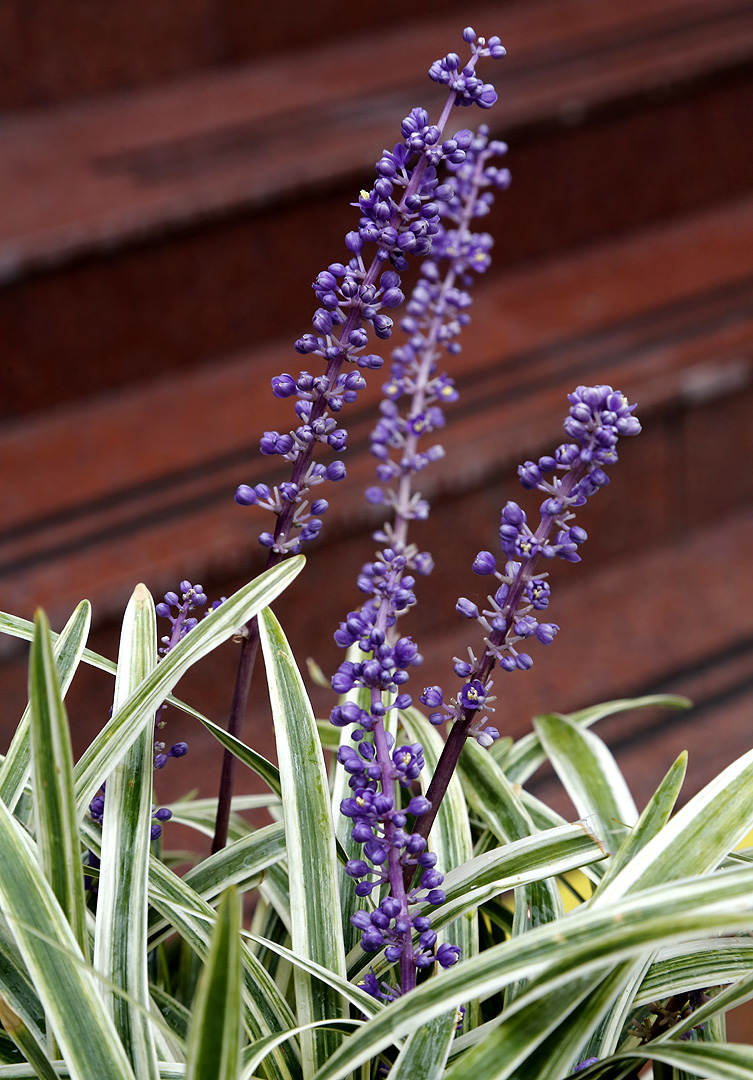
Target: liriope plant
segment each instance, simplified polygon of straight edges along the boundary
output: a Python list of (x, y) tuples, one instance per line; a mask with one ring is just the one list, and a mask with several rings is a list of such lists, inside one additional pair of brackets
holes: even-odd
[[(586, 534), (574, 521), (575, 510), (607, 483), (619, 439), (640, 433), (634, 405), (610, 386), (576, 387), (569, 396), (565, 443), (518, 470), (523, 489), (543, 495), (535, 527), (515, 501), (501, 509), (499, 555), (481, 550), (473, 572), (494, 582), (486, 609), (461, 596), (456, 611), (479, 627), (466, 655), (452, 661), (461, 685), (450, 698), (439, 685), (408, 689), (420, 650), (398, 627), (434, 561), (410, 540), (410, 525), (430, 508), (414, 487), (417, 474), (442, 458), (442, 449), (423, 441), (440, 427), (458, 392), (439, 364), (458, 353), (475, 275), (489, 265), (492, 240), (475, 226), (510, 176), (495, 160), (506, 149), (483, 128), (443, 135), (454, 105), (492, 107), (497, 95), (476, 73), (477, 62), (505, 54), (500, 42), (465, 29), (466, 61), (450, 53), (429, 74), (448, 88), (448, 103), (435, 124), (418, 108), (402, 123), (402, 141), (377, 162), (377, 181), (358, 198), (360, 221), (346, 239), (348, 263), (332, 263), (313, 284), (320, 307), (295, 349), (323, 363), (324, 372), (274, 377), (275, 396), (295, 399), (295, 429), (263, 434), (261, 450), (290, 462), (292, 479), (275, 487), (241, 485), (236, 500), (274, 513), (274, 527), (259, 536), (269, 561), (259, 578), (210, 607), (202, 587), (187, 580), (158, 603), (138, 584), (125, 613), (117, 662), (87, 650), (90, 607), (84, 600), (58, 635), (40, 611), (33, 622), (0, 614), (0, 632), (30, 641), (29, 703), (0, 765), (0, 1078), (259, 1080), (559, 1080), (571, 1076), (631, 1079), (650, 1061), (656, 1077), (753, 1078), (753, 1048), (725, 1042), (724, 1014), (753, 996), (753, 861), (740, 844), (753, 828), (753, 751), (744, 755), (677, 811), (686, 756), (674, 762), (641, 813), (609, 749), (593, 729), (600, 720), (637, 707), (683, 708), (686, 699), (660, 695), (534, 718), (531, 733), (515, 742), (504, 736), (504, 680), (532, 668), (531, 645), (551, 645), (560, 627), (543, 619), (551, 596), (543, 559), (577, 562)], [(388, 514), (375, 536), (379, 551), (357, 578), (364, 600), (334, 631), (347, 655), (330, 681), (337, 699), (327, 721), (316, 719), (283, 629), (268, 606), (305, 567), (301, 546), (317, 537), (328, 502), (306, 499), (312, 488), (345, 475), (340, 457), (325, 465), (314, 451), (344, 452), (347, 437), (335, 417), (383, 360), (365, 351), (371, 334), (386, 340), (393, 324), (384, 311), (404, 304), (400, 278), (412, 256), (423, 260), (400, 322), (406, 341), (395, 350), (371, 444), (379, 480), (365, 495)], [(187, 751), (186, 743), (163, 744), (161, 711), (169, 702), (216, 737), (227, 754), (220, 796), (156, 807), (154, 774)], [(181, 676), (231, 636), (242, 642), (230, 725), (220, 726), (172, 694)], [(63, 698), (81, 662), (113, 675), (112, 717), (75, 763)], [(242, 741), (240, 723), (258, 645), (263, 658), (277, 747), (275, 764)], [(213, 839), (212, 852), (179, 877), (167, 846), (171, 818)], [(569, 823), (525, 789), (543, 762), (550, 762), (577, 810)], [(231, 796), (234, 766), (251, 769), (268, 787), (263, 796)], [(269, 824), (255, 829), (241, 815), (252, 806), (269, 809)]]
[[(629, 802), (625, 781), (592, 725), (628, 708), (683, 705), (682, 699), (656, 697), (613, 702), (568, 716), (539, 716), (530, 735), (490, 751), (469, 739), (436, 820), (431, 840), (446, 869), (441, 903), (419, 902), (439, 936), (463, 941), (463, 957), (449, 969), (423, 975), (415, 989), (388, 1000), (368, 993), (369, 974), (383, 985), (394, 962), (347, 936), (348, 910), (337, 887), (347, 865), (332, 799), (341, 765), (327, 778), (321, 734), (282, 629), (266, 605), (302, 567), (300, 556), (267, 573), (221, 606), (171, 653), (171, 669), (157, 663), (155, 607), (145, 587), (138, 586), (124, 619), (113, 719), (74, 767), (62, 693), (80, 660), (114, 672), (115, 665), (85, 649), (88, 612), (82, 604), (60, 636), (51, 633), (42, 614), (33, 624), (4, 615), (3, 631), (32, 640), (30, 715), (0, 769), (5, 782), (28, 747), (28, 766), (15, 807), (0, 806), (2, 936), (0, 960), (0, 1077), (105, 1076), (330, 1077), (499, 1077), (632, 1076), (648, 1058), (667, 1075), (753, 1076), (753, 1049), (724, 1042), (723, 1014), (753, 995), (753, 867), (739, 843), (753, 825), (753, 752), (742, 757), (674, 814), (685, 768), (684, 756), (676, 761), (641, 814), (625, 825), (614, 851), (606, 848), (602, 820)], [(125, 800), (106, 802), (104, 828), (90, 819), (86, 801), (95, 782), (111, 778), (141, 744), (141, 783), (151, 787), (150, 743), (155, 708), (185, 671), (253, 612), (257, 613), (280, 754), (278, 768), (210, 724), (209, 728), (268, 783), (277, 822), (254, 830), (234, 815), (235, 839), (180, 878), (149, 850), (153, 808), (134, 786)], [(583, 818), (570, 825), (521, 786), (546, 759), (552, 762)], [(407, 739), (423, 738), (430, 767), (441, 754), (442, 738), (417, 708), (397, 717)], [(589, 895), (567, 913), (551, 897), (563, 895), (570, 872), (578, 868)], [(212, 807), (175, 804), (175, 816), (206, 834)], [(241, 926), (239, 895), (258, 898), (250, 928)], [(82, 901), (85, 872), (97, 882), (96, 905)], [(519, 902), (527, 903), (527, 926), (514, 916)], [(99, 871), (84, 864), (87, 851), (99, 856)], [(106, 823), (111, 806), (119, 818), (114, 834)], [(174, 705), (209, 723), (183, 702), (170, 698)], [(364, 901), (351, 896), (352, 915)]]

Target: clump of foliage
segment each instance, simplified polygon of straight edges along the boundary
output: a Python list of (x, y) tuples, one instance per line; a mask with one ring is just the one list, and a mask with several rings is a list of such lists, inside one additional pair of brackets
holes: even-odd
[[(209, 604), (202, 587), (187, 580), (156, 605), (145, 586), (137, 585), (125, 614), (117, 664), (86, 649), (90, 608), (84, 600), (58, 635), (40, 611), (33, 623), (2, 614), (0, 632), (32, 640), (28, 706), (0, 767), (0, 1077), (228, 1080), (462, 1080), (561, 1080), (571, 1074), (613, 1080), (635, 1077), (650, 1059), (654, 1077), (753, 1078), (753, 1049), (725, 1042), (724, 1013), (753, 995), (753, 866), (739, 844), (753, 827), (753, 752), (747, 753), (675, 813), (686, 766), (681, 754), (640, 814), (615, 760), (592, 728), (602, 718), (641, 707), (682, 708), (685, 699), (657, 696), (534, 718), (532, 732), (516, 742), (502, 737), (504, 679), (530, 671), (532, 645), (551, 645), (560, 627), (542, 616), (551, 602), (545, 560), (577, 561), (586, 536), (573, 515), (608, 482), (619, 439), (640, 433), (634, 405), (610, 386), (577, 387), (569, 397), (564, 443), (518, 471), (523, 489), (542, 494), (537, 524), (512, 500), (500, 511), (499, 552), (479, 551), (472, 570), (494, 582), (486, 610), (460, 596), (457, 613), (480, 628), (465, 657), (452, 660), (458, 689), (423, 686), (414, 698), (407, 685), (421, 658), (417, 644), (397, 628), (434, 560), (410, 541), (409, 526), (430, 509), (414, 485), (417, 474), (443, 457), (439, 444), (426, 445), (458, 395), (452, 377), (438, 366), (458, 353), (475, 277), (489, 265), (492, 238), (474, 228), (510, 176), (496, 161), (506, 148), (482, 128), (444, 133), (455, 106), (491, 108), (497, 93), (475, 73), (478, 61), (505, 55), (500, 42), (465, 29), (466, 62), (453, 53), (431, 66), (430, 76), (448, 87), (447, 104), (436, 124), (419, 108), (402, 121), (402, 141), (378, 159), (373, 189), (360, 193), (358, 226), (346, 236), (347, 263), (331, 263), (313, 284), (320, 307), (295, 349), (323, 365), (323, 373), (274, 376), (273, 394), (294, 400), (295, 428), (263, 433), (261, 451), (290, 463), (290, 479), (277, 485), (240, 485), (235, 500), (273, 513), (275, 526), (259, 535), (269, 557), (265, 572), (231, 597)], [(391, 310), (402, 307), (403, 344), (395, 349), (371, 443), (378, 481), (365, 495), (388, 515), (374, 536), (379, 548), (357, 579), (365, 601), (334, 632), (346, 655), (331, 681), (336, 698), (329, 721), (316, 721), (287, 639), (269, 606), (305, 567), (301, 547), (318, 536), (329, 503), (311, 488), (343, 479), (347, 434), (338, 417), (383, 361), (368, 344), (391, 337)], [(186, 711), (217, 738), (227, 752), (219, 798), (154, 807), (153, 775), (189, 747), (161, 741), (164, 704)], [(231, 636), (240, 638), (238, 675), (228, 731), (172, 695), (181, 676)], [(115, 676), (112, 717), (75, 765), (63, 699), (81, 661)], [(241, 723), (258, 646), (263, 656), (277, 742), (276, 766), (242, 741)], [(161, 831), (171, 819), (214, 837), (212, 854), (177, 876)], [(525, 789), (526, 782), (546, 760), (552, 764), (581, 818), (570, 824)], [(238, 763), (264, 780), (268, 796), (233, 797), (233, 773)], [(412, 258), (421, 258), (420, 277), (406, 302), (400, 278)], [(266, 805), (271, 823), (254, 829), (239, 812)], [(249, 929), (241, 922), (243, 896), (255, 901)]]

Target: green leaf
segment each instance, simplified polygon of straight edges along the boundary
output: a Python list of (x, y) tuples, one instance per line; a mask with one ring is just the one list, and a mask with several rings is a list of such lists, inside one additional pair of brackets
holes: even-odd
[(224, 748), (228, 750), (241, 762), (263, 779), (275, 795), (280, 796), (280, 780), (278, 768), (256, 751), (194, 709), (171, 696), (166, 699), (170, 704), (198, 720), (217, 740)]
[[(595, 891), (597, 897), (606, 887), (649, 841), (658, 834), (667, 822), (672, 812), (684, 778), (687, 760), (687, 755), (683, 753), (677, 759), (648, 803), (635, 826), (626, 837), (617, 852), (609, 861), (605, 875)], [(644, 977), (649, 961), (633, 964), (619, 997), (614, 1003), (610, 1015), (604, 1019), (598, 1031), (593, 1032), (586, 1056), (603, 1057), (613, 1052), (617, 1045), (637, 992)]]
[(318, 1028), (324, 1028), (346, 1034), (351, 1028), (360, 1026), (363, 1021), (342, 1019), (337, 1021), (318, 1021), (308, 1025), (302, 1025), (275, 1036), (271, 1036), (255, 1041), (253, 1045), (244, 1048), (243, 1055), (243, 1069), (239, 1080), (253, 1080), (253, 1075), (273, 1048), (307, 1030)]
[[(439, 930), (465, 914), (473, 912), (499, 894), (544, 878), (561, 874), (605, 857), (600, 847), (581, 825), (565, 825), (560, 828), (526, 837), (519, 841), (485, 852), (452, 871), (446, 876), (442, 887), (446, 894), (446, 901), (437, 907), (426, 903), (418, 905), (416, 913), (431, 916), (433, 928)], [(347, 957), (349, 973), (364, 974), (362, 966), (366, 958), (377, 974), (388, 966), (383, 954), (364, 954), (360, 947)]]
[(411, 1034), (390, 1070), (390, 1080), (439, 1080), (446, 1075), (444, 1069), (453, 1040), (459, 1017), (459, 1010), (453, 1010), (421, 1026)]
[(241, 899), (237, 890), (231, 886), (223, 895), (219, 906), (206, 964), (199, 981), (188, 1038), (186, 1080), (237, 1080), (240, 1060), (241, 1012)]
[[(169, 693), (164, 699), (171, 705), (202, 723), (219, 742), (266, 782), (274, 793), (279, 794), (279, 773), (276, 767), (265, 758), (207, 718), (199, 711)], [(26, 640), (32, 640), (34, 635), (33, 623), (15, 616), (0, 612), (0, 632)], [(115, 676), (117, 666), (115, 662), (89, 649), (83, 649), (80, 659), (94, 668)], [(61, 635), (51, 634), (56, 651), (68, 628)]]
[[(693, 702), (683, 696), (658, 694), (645, 696), (634, 699), (623, 699), (611, 701), (586, 708), (568, 716), (569, 720), (580, 727), (587, 728), (600, 720), (619, 713), (636, 709), (657, 707), (673, 709), (690, 708)], [(502, 763), (509, 780), (523, 784), (544, 763), (546, 756), (537, 734), (533, 732), (517, 741)]]
[[(179, 933), (202, 960), (206, 958), (215, 917), (213, 909), (163, 863), (152, 856), (150, 860), (149, 887), (150, 901), (170, 925)], [(259, 1038), (288, 1029), (294, 1025), (295, 1019), (275, 984), (247, 946), (243, 950), (244, 986), (243, 990), (244, 1010), (244, 1022), (253, 1038)], [(300, 1071), (295, 1044), (279, 1048), (266, 1064), (272, 1080), (298, 1080)], [(92, 822), (83, 821), (82, 829), (87, 845), (98, 854), (100, 837)]]
[(333, 1080), (371, 1058), (395, 1041), (471, 996), (489, 996), (515, 981), (530, 980), (520, 1005), (593, 970), (639, 956), (667, 944), (716, 930), (753, 927), (753, 912), (748, 908), (753, 875), (747, 867), (744, 871), (723, 870), (710, 877), (675, 882), (636, 894), (599, 909), (589, 908), (572, 913), (564, 923), (544, 924), (527, 933), (491, 948), (417, 987), (412, 993), (389, 1005), (354, 1034), (317, 1073), (316, 1080)]
[[(495, 760), (473, 740), (468, 740), (461, 754), (459, 768), (468, 805), (490, 830), (503, 842), (521, 839), (538, 831), (522, 801), (521, 794), (510, 782)], [(552, 879), (538, 879), (516, 889), (512, 932), (514, 936), (526, 933), (537, 926), (560, 918), (564, 913), (561, 895), (556, 881)], [(509, 1004), (523, 988), (522, 984), (511, 984), (506, 988), (505, 1005)]]
[(41, 1045), (45, 1042), (44, 1025), (45, 1020), (43, 1007), (29, 979), (23, 960), (4, 920), (0, 920), (0, 993), (11, 1010), (19, 1017), (31, 1034)]
[[(366, 1016), (373, 1016), (380, 1012), (384, 1006), (360, 987), (316, 963), (297, 954), (280, 943), (249, 932), (244, 932), (244, 938), (276, 954), (296, 967), (318, 979), (320, 983), (337, 991), (344, 999), (352, 1004)], [(331, 1022), (337, 1024), (340, 1020)]]
[(75, 938), (84, 955), (88, 955), (89, 946), (86, 923), (81, 847), (78, 833), (73, 775), (73, 758), (68, 724), (54, 660), (48, 622), (43, 612), (38, 611), (35, 618), (37, 633), (32, 644), (30, 660), (29, 689), (31, 720), (33, 791), (37, 845), (42, 869), (71, 926)]
[[(0, 1070), (0, 1080), (38, 1080), (38, 1074), (32, 1065), (1, 1065)], [(158, 1074), (161, 1080), (183, 1080), (185, 1073), (185, 1065), (181, 1063), (174, 1063), (160, 1062)], [(63, 1064), (56, 1063), (55, 1070), (56, 1080), (65, 1080), (70, 1077), (74, 1078), (74, 1073)], [(116, 1079), (121, 1080), (121, 1076)]]
[(473, 740), (467, 740), (459, 760), (458, 769), (469, 808), (494, 834), (500, 842), (505, 843), (531, 835), (537, 830), (521, 801), (519, 793), (509, 781), (506, 775), (488, 752), (484, 750)]
[[(259, 616), (260, 639), (264, 656), (275, 728), (288, 856), (293, 951), (316, 962), (341, 976), (345, 976), (345, 958), (339, 919), (334, 917), (339, 910), (335, 832), (330, 806), (328, 780), (314, 715), (288, 644), (274, 615), (266, 608)], [(344, 1005), (339, 994), (316, 985), (297, 968), (295, 974), (296, 1010), (298, 1021), (303, 1024), (344, 1016)], [(302, 1035), (303, 1076), (309, 1076), (328, 1058), (340, 1038), (330, 1032), (308, 1031)]]
[(340, 743), (340, 731), (333, 725), (329, 719), (317, 718), (316, 721), (322, 748), (336, 753)]
[[(103, 822), (95, 940), (94, 963), (98, 971), (128, 996), (105, 991), (104, 997), (138, 1080), (154, 1080), (158, 1074), (154, 1037), (150, 1021), (138, 1007), (148, 1010), (150, 1003), (147, 967), (147, 900), (151, 825), (154, 728), (154, 712), (149, 712), (144, 726), (139, 716), (133, 719), (142, 731), (118, 766), (108, 775)], [(153, 599), (144, 585), (138, 585), (129, 602), (123, 622), (112, 713), (116, 713), (134, 690), (157, 665), (157, 631)]]
[[(25, 833), (0, 800), (0, 849), (3, 853), (3, 872), (0, 876), (0, 905), (46, 1013), (50, 1025), (74, 1080), (100, 1080), (104, 1077), (116, 1077), (120, 1080), (134, 1080), (134, 1074), (110, 1017), (102, 1008), (100, 986), (88, 967), (67, 920), (36, 861), (36, 852)], [(58, 948), (50, 947), (49, 941), (60, 943)]]
[[(236, 841), (205, 859), (183, 876), (183, 882), (205, 901), (211, 901), (232, 884), (243, 893), (250, 883), (264, 871), (286, 855), (284, 825), (278, 821)], [(155, 936), (168, 926), (168, 921), (153, 911), (149, 919), (148, 927), (153, 946)]]
[(44, 1047), (44, 1042), (40, 1032), (29, 1027), (24, 1021), (9, 1005), (4, 997), (0, 994), (0, 1021), (3, 1029), (10, 1037), (29, 1063), (34, 1067), (36, 1076), (41, 1080), (57, 1080), (57, 1075)]
[[(202, 960), (207, 956), (215, 914), (211, 907), (178, 877), (153, 857), (150, 862), (150, 899), (153, 904), (190, 945)], [(273, 981), (246, 945), (242, 950), (244, 1022), (253, 1038), (260, 1038), (286, 1030), (294, 1025), (295, 1020)], [(295, 1043), (279, 1047), (269, 1058), (266, 1066), (273, 1080), (295, 1080), (300, 1074)]]
[[(217, 798), (195, 799), (182, 798), (175, 802), (168, 804), (174, 822), (184, 825), (206, 836), (213, 837), (217, 810)], [(273, 817), (280, 808), (279, 798), (271, 793), (250, 795), (237, 795), (232, 798), (229, 831), (230, 841), (235, 841), (247, 836), (254, 831), (254, 827), (239, 814), (243, 810), (267, 809)]]
[(604, 890), (607, 886), (650, 840), (654, 838), (668, 822), (680, 792), (687, 768), (687, 752), (683, 751), (675, 761), (641, 814), (638, 821), (609, 862), (598, 889)]
[(595, 817), (596, 823), (591, 826), (603, 840), (608, 851), (613, 854), (625, 838), (626, 830), (636, 824), (638, 813), (626, 783), (610, 751), (594, 733), (581, 728), (565, 717), (550, 715), (536, 718), (534, 724), (541, 743), (559, 778), (581, 817), (587, 819)]
[(465, 1054), (458, 1058), (445, 1075), (446, 1080), (462, 1080), (469, 1076), (481, 1076), (486, 1080), (507, 1080), (514, 1074), (517, 1080), (559, 1080), (569, 1073), (575, 1063), (572, 1058), (608, 1009), (624, 983), (628, 964), (611, 971), (574, 976), (565, 986), (556, 987), (542, 997), (523, 1003), (521, 998), (502, 1014), (502, 1023)]
[(272, 865), (269, 869), (260, 885), (260, 892), (262, 896), (271, 906), (285, 928), (287, 936), (291, 933), (292, 923), (290, 907), (290, 889), (287, 862), (281, 861)]
[(707, 874), (753, 829), (753, 751), (749, 751), (725, 769), (694, 797), (647, 843), (643, 846), (615, 877), (593, 897), (592, 904), (596, 906), (637, 889), (644, 889), (656, 884), (681, 878), (692, 873)]
[[(684, 1070), (694, 1076), (701, 1076), (709, 1080), (753, 1080), (753, 1047), (729, 1043), (720, 1045), (699, 1043), (674, 1044), (654, 1042), (634, 1051), (621, 1053), (607, 1060), (602, 1064), (631, 1060), (654, 1060)], [(598, 1073), (588, 1070), (583, 1072), (584, 1078)]]
[[(645, 975), (635, 997), (635, 1006), (645, 1005), (657, 1000), (701, 987), (717, 986), (729, 983), (736, 984), (725, 989), (734, 991), (736, 998), (742, 990), (746, 995), (750, 990), (753, 973), (753, 939), (731, 937), (686, 943), (664, 950), (660, 953)], [(720, 999), (718, 994), (712, 1001), (716, 1003)]]
[(302, 570), (305, 560), (303, 556), (296, 556), (265, 572), (225, 601), (203, 619), (175, 645), (155, 669), (144, 679), (102, 729), (76, 765), (75, 775), (79, 813), (82, 817), (86, 807), (104, 779), (122, 759), (150, 721), (150, 716), (163, 702), (179, 680), (196, 662), (234, 634), (282, 591)]
[(150, 993), (152, 1001), (161, 1016), (170, 1029), (170, 1034), (176, 1045), (183, 1049), (179, 1059), (185, 1057), (185, 1046), (191, 1015), (190, 1009), (165, 990), (150, 982)]
[[(62, 697), (64, 698), (83, 653), (91, 622), (91, 606), (88, 601), (82, 601), (75, 609), (60, 635), (54, 635), (53, 653)], [(0, 798), (11, 810), (15, 809), (29, 776), (31, 764), (30, 706), (27, 706), (4, 760), (0, 766)], [(28, 624), (33, 639), (33, 624)], [(4, 617), (0, 616), (0, 627)]]

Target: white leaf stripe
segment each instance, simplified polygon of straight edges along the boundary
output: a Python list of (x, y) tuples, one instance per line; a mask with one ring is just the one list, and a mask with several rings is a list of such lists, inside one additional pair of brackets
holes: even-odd
[[(339, 916), (338, 872), (334, 826), (331, 813), (328, 781), (314, 714), (288, 644), (274, 615), (267, 608), (259, 614), (260, 637), (264, 656), (274, 722), (281, 782), (283, 813), (287, 842), (293, 950), (344, 976), (345, 960)], [(328, 988), (315, 987), (309, 978), (296, 969), (295, 982), (298, 1021), (303, 1024), (344, 1015), (341, 997)], [(302, 1037), (304, 1077), (310, 1074), (328, 1058), (340, 1039), (331, 1032), (308, 1031)]]
[(38, 852), (43, 871), (71, 926), (74, 936), (86, 956), (89, 948), (78, 830), (76, 821), (71, 740), (53, 655), (48, 623), (44, 613), (39, 611), (35, 619), (37, 634), (32, 645), (30, 661), (29, 690), (30, 695), (33, 792)]
[(207, 960), (198, 985), (188, 1039), (186, 1080), (237, 1080), (240, 1060), (241, 1012), (241, 958), (240, 945), (241, 905), (240, 894), (232, 887), (223, 894), (218, 909)]
[[(60, 686), (60, 695), (64, 698), (83, 654), (91, 623), (91, 606), (88, 601), (82, 601), (76, 608), (60, 634), (51, 634), (53, 641), (53, 653)], [(30, 773), (31, 764), (30, 709), (27, 705), (4, 760), (0, 766), (0, 798), (11, 810), (15, 809)], [(29, 637), (33, 637), (33, 624), (29, 623)]]
[[(150, 1002), (147, 967), (147, 890), (151, 823), (154, 729), (154, 713), (121, 762), (107, 778), (96, 923), (94, 963), (97, 970), (128, 996), (124, 997), (105, 992), (105, 998), (138, 1080), (157, 1080), (157, 1054), (151, 1024), (134, 1002), (148, 1011)], [(116, 712), (137, 685), (157, 666), (157, 633), (154, 603), (147, 589), (140, 584), (131, 597), (123, 621), (112, 712)]]
[(634, 826), (638, 818), (637, 809), (624, 779), (611, 753), (595, 733), (580, 728), (565, 717), (547, 716), (535, 719), (535, 728), (551, 763), (581, 817), (586, 818), (596, 815), (598, 822), (596, 830), (603, 839), (608, 852), (614, 853), (623, 841), (627, 828)]
[[(95, 978), (87, 969), (81, 952), (65, 917), (38, 867), (24, 835), (4, 804), (0, 802), (0, 848), (3, 852), (3, 872), (0, 876), (0, 906), (18, 946), (74, 1080), (100, 1080), (104, 1077), (116, 1077), (120, 1080), (135, 1080), (130, 1064), (110, 1018), (102, 1008), (101, 993)], [(82, 963), (71, 963), (64, 952), (48, 947), (44, 938), (59, 941), (66, 950), (79, 958)]]

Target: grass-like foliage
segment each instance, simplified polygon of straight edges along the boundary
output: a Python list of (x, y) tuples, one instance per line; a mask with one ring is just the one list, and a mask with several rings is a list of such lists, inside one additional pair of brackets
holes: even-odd
[[(435, 823), (431, 845), (446, 867), (445, 900), (433, 909), (433, 928), (463, 949), (462, 960), (447, 972), (424, 972), (415, 989), (391, 1002), (378, 1001), (357, 985), (370, 968), (380, 980), (389, 966), (383, 952), (366, 954), (348, 932), (350, 916), (363, 902), (339, 885), (347, 881), (331, 792), (343, 786), (342, 764), (326, 769), (318, 729), (298, 669), (279, 624), (266, 606), (302, 568), (300, 556), (265, 574), (217, 609), (164, 661), (157, 662), (156, 612), (148, 590), (139, 585), (125, 614), (110, 723), (74, 767), (62, 694), (79, 661), (112, 666), (84, 648), (89, 621), (85, 602), (58, 636), (40, 613), (34, 625), (5, 616), (3, 630), (32, 640), (29, 709), (0, 768), (1, 908), (0, 965), (1, 1077), (100, 1077), (285, 1078), (422, 1078), (566, 1078), (581, 1062), (596, 1058), (582, 1076), (629, 1077), (649, 1058), (661, 1076), (753, 1077), (753, 1049), (724, 1042), (724, 1013), (753, 995), (753, 865), (736, 846), (753, 826), (753, 752), (745, 755), (673, 815), (686, 764), (680, 757), (639, 816), (617, 765), (591, 726), (605, 715), (645, 706), (682, 707), (684, 700), (665, 697), (615, 702), (570, 716), (539, 716), (531, 735), (491, 753), (469, 739)], [(153, 709), (181, 674), (257, 612), (280, 757), (270, 803), (281, 822), (255, 830), (234, 816), (238, 837), (179, 879), (150, 852)], [(584, 817), (573, 825), (564, 821), (520, 786), (548, 758)], [(408, 709), (397, 720), (409, 740), (422, 739), (433, 762), (442, 740), (417, 709)], [(105, 780), (108, 788), (102, 830), (81, 811), (82, 797)], [(241, 928), (240, 894), (256, 899), (251, 932)], [(583, 902), (563, 910), (576, 869)], [(204, 832), (212, 807), (182, 819)], [(257, 759), (238, 745), (238, 758), (253, 769)], [(97, 892), (82, 889), (86, 872), (97, 877)], [(99, 875), (84, 863), (92, 851), (100, 858)]]
[[(465, 596), (456, 602), (458, 615), (482, 627), (481, 644), (453, 664), (462, 686), (448, 699), (439, 686), (423, 687), (416, 705), (405, 684), (421, 655), (397, 623), (415, 602), (415, 579), (432, 571), (432, 558), (408, 540), (409, 525), (429, 508), (411, 486), (414, 475), (442, 456), (439, 446), (419, 450), (419, 440), (444, 424), (442, 408), (457, 398), (453, 380), (437, 367), (439, 355), (456, 355), (473, 275), (488, 266), (491, 238), (470, 228), (510, 177), (490, 162), (505, 146), (466, 130), (443, 136), (453, 105), (491, 108), (497, 94), (475, 74), (476, 61), (505, 54), (498, 40), (465, 29), (470, 61), (449, 53), (429, 74), (448, 88), (448, 103), (436, 125), (418, 108), (402, 122), (403, 141), (380, 158), (373, 191), (360, 193), (360, 225), (345, 238), (350, 262), (332, 264), (314, 282), (320, 308), (295, 349), (324, 363), (325, 373), (275, 376), (274, 396), (295, 398), (295, 429), (263, 433), (261, 450), (290, 464), (290, 482), (239, 487), (237, 502), (272, 512), (276, 524), (259, 536), (269, 559), (261, 576), (198, 618), (207, 596), (187, 580), (156, 605), (145, 585), (137, 585), (124, 616), (117, 663), (87, 649), (90, 607), (84, 600), (58, 635), (40, 611), (34, 622), (0, 614), (0, 632), (30, 641), (29, 704), (0, 765), (0, 1077), (87, 1080), (540, 1080), (636, 1078), (650, 1060), (654, 1079), (753, 1080), (753, 1048), (725, 1042), (725, 1013), (753, 996), (753, 856), (737, 847), (753, 829), (753, 750), (678, 809), (686, 756), (675, 761), (642, 812), (596, 726), (601, 720), (635, 708), (684, 708), (686, 699), (659, 695), (534, 718), (530, 733), (515, 743), (487, 723), (491, 712), (505, 733), (504, 680), (526, 677), (534, 661), (524, 647), (552, 644), (558, 625), (539, 621), (551, 590), (539, 560), (577, 561), (587, 534), (572, 522), (577, 509), (607, 483), (618, 439), (641, 431), (625, 396), (608, 386), (578, 387), (569, 397), (566, 443), (518, 470), (523, 489), (544, 494), (535, 529), (514, 501), (503, 507), (499, 535), (503, 560), (481, 550), (472, 567), (494, 583), (487, 611)], [(388, 521), (373, 535), (382, 548), (357, 579), (368, 599), (334, 631), (347, 656), (332, 677), (333, 708), (328, 722), (315, 717), (295, 658), (270, 605), (304, 568), (302, 545), (318, 536), (328, 501), (306, 493), (345, 474), (340, 457), (325, 466), (313, 454), (344, 452), (347, 432), (335, 420), (382, 358), (363, 352), (370, 337), (389, 338), (392, 322), (382, 311), (404, 303), (399, 277), (414, 254), (424, 258), (371, 442), (381, 486), (367, 489), (368, 503), (387, 506)], [(160, 714), (165, 703), (184, 710), (218, 739), (226, 756), (219, 796), (154, 809), (153, 774), (188, 747), (160, 742)], [(228, 730), (172, 695), (179, 679), (228, 638), (238, 641), (239, 666)], [(63, 698), (81, 662), (113, 675), (112, 717), (75, 763)], [(276, 765), (243, 741), (241, 723), (257, 649), (263, 659), (277, 746)], [(179, 876), (161, 828), (170, 817), (213, 841), (211, 853)], [(549, 761), (577, 810), (569, 823), (525, 789), (529, 778)], [(232, 798), (233, 769), (252, 769), (268, 795)], [(252, 806), (269, 809), (269, 824), (254, 829), (241, 814)]]

